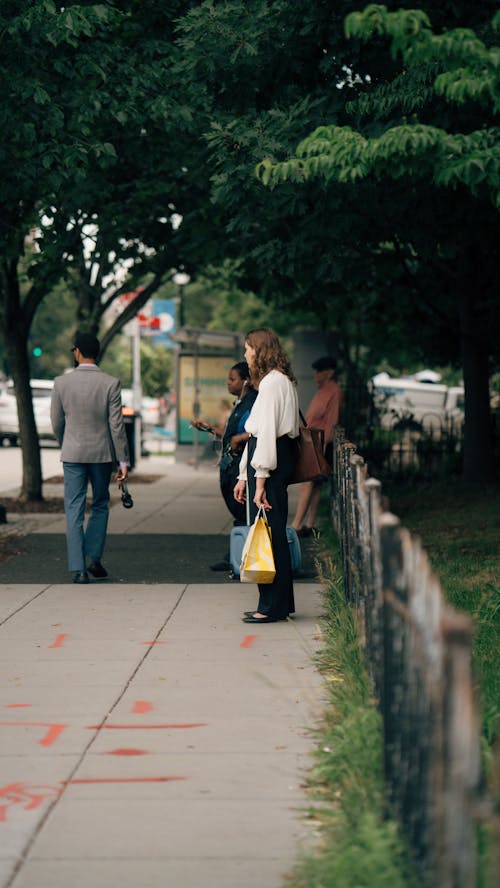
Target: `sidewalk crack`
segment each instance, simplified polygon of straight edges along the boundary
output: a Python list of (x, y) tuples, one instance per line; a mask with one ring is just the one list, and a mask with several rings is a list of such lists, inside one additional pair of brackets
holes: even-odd
[[(18, 860), (15, 865), (11, 875), (5, 884), (5, 888), (10, 888), (19, 874), (36, 840), (53, 812), (67, 791), (69, 785), (83, 763), (87, 755), (115, 709), (123, 698), (137, 674), (154, 647), (156, 642), (177, 610), (189, 584), (185, 584), (181, 590), (176, 601), (143, 655), (126, 682), (123, 688), (108, 711), (99, 724), (83, 750), (77, 762), (64, 782), (62, 790), (51, 803), (22, 850)], [(34, 597), (38, 597), (45, 589)]]

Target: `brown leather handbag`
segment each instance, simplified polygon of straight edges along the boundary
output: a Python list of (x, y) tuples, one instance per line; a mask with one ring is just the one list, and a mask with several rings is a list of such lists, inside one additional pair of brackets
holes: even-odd
[(331, 468), (324, 455), (324, 433), (322, 429), (308, 427), (301, 411), (300, 413), (302, 423), (299, 428), (299, 435), (294, 441), (296, 449), (296, 455), (295, 464), (291, 479), (290, 484), (312, 481), (326, 480), (331, 474)]

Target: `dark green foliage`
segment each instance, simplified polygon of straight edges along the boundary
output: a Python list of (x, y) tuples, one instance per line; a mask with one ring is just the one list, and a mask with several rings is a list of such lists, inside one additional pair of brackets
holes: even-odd
[[(491, 90), (471, 86), (465, 104), (449, 103), (447, 96), (462, 89), (461, 80), (434, 82), (438, 63), (433, 55), (417, 64), (390, 52), (390, 39), (384, 32), (366, 43), (362, 30), (347, 40), (344, 20), (359, 8), (352, 0), (337, 3), (275, 0), (228, 0), (224, 3), (153, 0), (75, 4), (36, 0), (2, 7), (0, 20), (3, 30), (0, 161), (13, 174), (0, 189), (0, 316), (4, 327), (20, 335), (10, 348), (22, 349), (38, 304), (63, 276), (77, 297), (79, 326), (97, 330), (114, 293), (106, 289), (116, 262), (130, 266), (123, 290), (143, 286), (145, 300), (176, 267), (192, 275), (228, 259), (238, 263), (239, 289), (257, 294), (295, 322), (338, 332), (341, 358), (347, 374), (360, 376), (380, 358), (394, 359), (403, 351), (415, 359), (460, 364), (464, 347), (461, 330), (474, 331), (475, 353), (463, 362), (473, 367), (482, 386), (480, 421), (472, 414), (467, 428), (485, 430), (484, 391), (497, 315), (491, 287), (498, 255), (495, 211), (484, 195), (492, 173), (485, 159), (490, 147), (490, 120), (477, 124)], [(427, 176), (414, 181), (404, 174), (381, 187), (376, 176), (359, 179), (366, 157), (344, 181), (308, 181), (289, 164), (297, 144), (318, 127), (358, 129), (362, 140), (379, 139), (373, 162), (378, 177), (390, 161), (393, 172), (404, 172), (405, 160), (398, 153), (404, 135), (406, 156), (417, 149), (426, 162), (439, 142), (455, 151), (455, 164), (448, 166), (437, 188)], [(492, 47), (492, 3), (450, 2), (422, 5), (438, 39), (455, 27), (470, 29), (476, 38), (463, 37), (462, 52)], [(28, 231), (37, 227), (40, 252), (32, 254), (29, 271), (32, 288), (20, 307), (15, 270)], [(284, 164), (286, 182), (271, 192), (254, 177), (254, 168), (263, 159)], [(389, 8), (403, 15), (413, 4), (394, 2)], [(417, 114), (422, 130), (407, 133)], [(117, 320), (106, 337), (105, 345), (122, 324)], [(89, 230), (93, 240), (92, 260), (87, 252)], [(410, 12), (410, 23), (427, 20)], [(464, 186), (473, 181), (477, 196)], [(472, 130), (483, 143), (472, 143)]]
[[(498, 339), (500, 305), (496, 280), (499, 260), (498, 215), (500, 187), (500, 130), (494, 120), (500, 104), (499, 47), (494, 45), (494, 25), (465, 4), (468, 19), (452, 30), (433, 31), (426, 11), (400, 8), (393, 12), (374, 3), (361, 12), (352, 13), (346, 20), (346, 35), (369, 45), (378, 56), (391, 54), (395, 70), (375, 65), (368, 80), (359, 74), (368, 68), (352, 68), (341, 91), (358, 84), (359, 99), (347, 102), (344, 115), (320, 125), (298, 145), (295, 155), (283, 161), (270, 153), (256, 168), (263, 185), (303, 191), (309, 182), (323, 183), (327, 193), (342, 191), (345, 211), (352, 223), (349, 239), (358, 244), (360, 233), (355, 200), (349, 203), (354, 187), (373, 184), (372, 196), (374, 224), (363, 242), (363, 271), (375, 298), (374, 305), (381, 322), (395, 322), (405, 343), (413, 341), (429, 359), (440, 363), (439, 352), (451, 362), (463, 364), (465, 391), (464, 471), (470, 481), (495, 477), (488, 399), (490, 364), (499, 360)], [(388, 285), (394, 298), (386, 299)], [(475, 458), (476, 452), (483, 454), (480, 463)], [(357, 121), (354, 130), (349, 114)]]

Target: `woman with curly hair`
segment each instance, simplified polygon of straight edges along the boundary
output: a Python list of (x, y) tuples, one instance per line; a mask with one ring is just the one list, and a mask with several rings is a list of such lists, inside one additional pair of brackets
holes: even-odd
[(245, 338), (245, 358), (249, 366), (253, 383), (259, 392), (244, 428), (250, 435), (241, 459), (238, 480), (234, 490), (235, 499), (241, 503), (245, 502), (247, 481), (249, 493), (251, 521), (255, 519), (258, 508), (264, 506), (271, 530), (276, 572), (275, 580), (270, 584), (259, 584), (259, 603), (256, 611), (245, 613), (244, 622), (267, 623), (286, 619), (294, 610), (294, 599), (291, 562), (286, 530), (288, 507), (287, 488), (293, 471), (295, 458), (293, 441), (299, 434), (299, 412), (296, 380), (291, 370), (290, 364), (277, 336), (271, 328), (258, 328), (248, 332)]

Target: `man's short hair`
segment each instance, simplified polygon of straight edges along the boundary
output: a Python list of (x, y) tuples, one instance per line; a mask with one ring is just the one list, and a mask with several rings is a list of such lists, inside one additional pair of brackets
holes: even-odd
[(83, 357), (96, 360), (98, 358), (100, 350), (100, 341), (92, 334), (84, 332), (78, 332), (74, 338), (74, 347), (79, 349)]
[(337, 364), (336, 359), (329, 355), (326, 355), (315, 360), (311, 365), (313, 369), (319, 372), (329, 369), (336, 370)]

